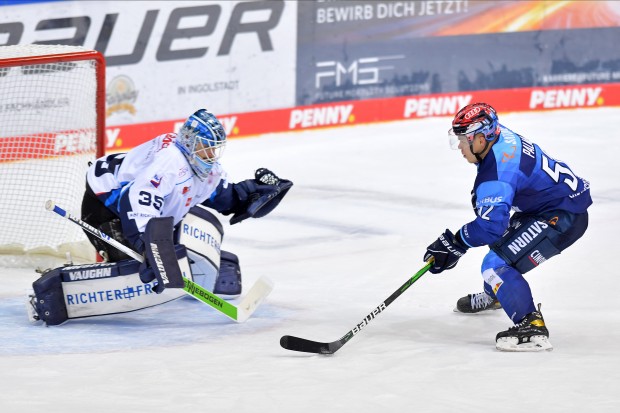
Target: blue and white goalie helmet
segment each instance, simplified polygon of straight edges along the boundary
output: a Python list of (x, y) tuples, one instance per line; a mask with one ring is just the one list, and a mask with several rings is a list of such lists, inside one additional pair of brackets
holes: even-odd
[(205, 109), (200, 109), (188, 118), (180, 130), (175, 143), (186, 157), (191, 167), (199, 178), (204, 179), (207, 177), (213, 166), (221, 157), (226, 144), (226, 134), (222, 125), (214, 115)]

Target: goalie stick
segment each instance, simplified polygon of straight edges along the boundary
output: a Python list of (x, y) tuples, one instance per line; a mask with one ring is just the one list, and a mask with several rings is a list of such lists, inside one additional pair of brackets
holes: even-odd
[(432, 261), (428, 260), (426, 265), (407, 281), (397, 290), (372, 311), (359, 323), (351, 330), (339, 339), (328, 343), (309, 340), (293, 336), (286, 335), (281, 337), (280, 344), (284, 349), (295, 351), (322, 354), (332, 354), (336, 352), (358, 333), (386, 308), (429, 270)]
[[(267, 277), (260, 277), (237, 306), (230, 303), (188, 279), (184, 278), (184, 290), (187, 294), (204, 303), (237, 322), (244, 322), (250, 317), (266, 297), (269, 295), (273, 288), (273, 284)], [(90, 233), (106, 242), (139, 262), (144, 262), (144, 257), (132, 249), (122, 244), (101, 231), (93, 227), (79, 218), (73, 216), (50, 200), (46, 202), (45, 208), (78, 225)]]

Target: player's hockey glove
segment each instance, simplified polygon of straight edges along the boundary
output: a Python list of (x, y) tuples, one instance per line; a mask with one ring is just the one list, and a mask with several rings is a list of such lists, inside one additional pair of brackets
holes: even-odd
[(437, 274), (455, 267), (459, 260), (466, 252), (468, 248), (453, 235), (450, 230), (446, 229), (444, 233), (440, 235), (437, 240), (427, 247), (427, 250), (424, 256), (424, 261), (428, 261), (432, 257), (434, 260), (429, 270), (432, 274)]
[(235, 212), (230, 221), (231, 225), (238, 223), (248, 218), (259, 218), (266, 215), (276, 208), (280, 202), (293, 185), (291, 181), (280, 178), (271, 171), (265, 168), (259, 168), (255, 173), (255, 178), (235, 184), (235, 189), (240, 200), (244, 202), (244, 207), (242, 210)]

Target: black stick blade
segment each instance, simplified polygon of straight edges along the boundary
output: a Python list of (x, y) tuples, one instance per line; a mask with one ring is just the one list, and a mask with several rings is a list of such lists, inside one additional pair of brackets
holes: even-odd
[(319, 354), (332, 354), (339, 349), (343, 345), (338, 345), (340, 342), (329, 343), (325, 343), (313, 341), (293, 336), (286, 335), (281, 337), (280, 342), (281, 347), (288, 350)]
[(295, 351), (326, 355), (335, 353), (360, 331), (364, 327), (377, 317), (376, 316), (382, 312), (397, 298), (430, 269), (433, 259), (430, 259), (422, 269), (418, 271), (415, 275), (408, 280), (388, 298), (378, 306), (350, 331), (338, 340), (329, 343), (317, 342), (293, 336), (286, 335), (281, 337), (280, 344), (284, 349)]

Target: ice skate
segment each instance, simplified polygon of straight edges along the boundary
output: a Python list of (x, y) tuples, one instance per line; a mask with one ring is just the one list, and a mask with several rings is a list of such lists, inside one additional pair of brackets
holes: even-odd
[(466, 296), (459, 299), (454, 310), (455, 312), (468, 313), (476, 313), (487, 310), (493, 310), (502, 309), (501, 305), (497, 299), (494, 299), (484, 292), (480, 292), (482, 293), (469, 294)]
[(538, 310), (529, 314), (519, 323), (505, 331), (498, 333), (496, 337), (496, 348), (501, 351), (522, 352), (530, 352), (547, 350), (552, 351), (553, 347), (549, 341), (549, 332), (545, 325), (544, 320), (540, 311), (540, 305), (539, 303)]

